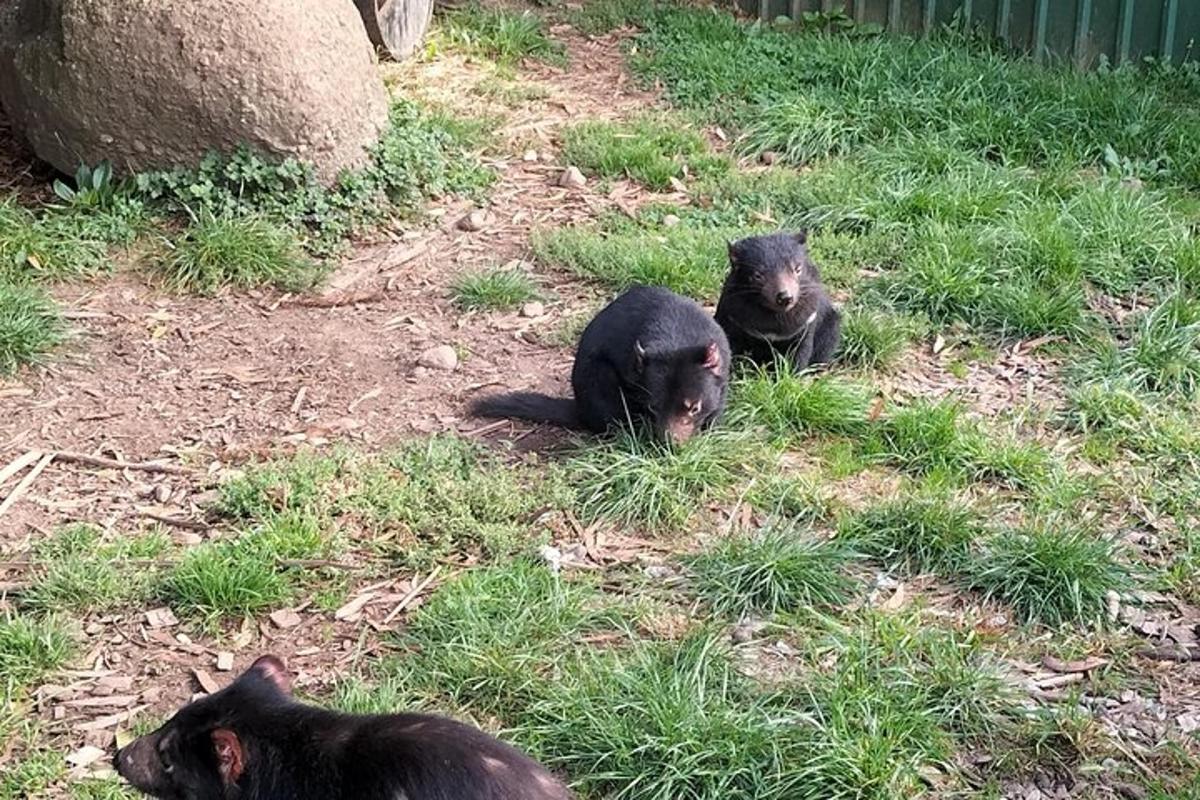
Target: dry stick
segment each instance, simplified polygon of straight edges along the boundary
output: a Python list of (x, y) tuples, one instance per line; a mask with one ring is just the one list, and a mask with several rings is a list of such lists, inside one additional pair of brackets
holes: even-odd
[(56, 457), (56, 453), (46, 453), (29, 472), (15, 487), (0, 505), (0, 516), (4, 515), (28, 489), (37, 477)]
[(4, 485), (11, 477), (19, 472), (42, 456), (41, 451), (35, 450), (30, 450), (16, 459), (6, 466), (0, 472), (0, 486)]
[(172, 526), (194, 531), (203, 532), (208, 530), (212, 527), (204, 522), (162, 514), (148, 509), (143, 509), (139, 508), (138, 513), (143, 516), (156, 521)]
[(194, 474), (194, 470), (174, 465), (157, 462), (130, 462), (82, 453), (66, 451), (57, 451), (54, 455), (58, 461), (73, 463), (102, 468), (125, 469), (167, 474), (184, 475)]
[(441, 565), (435, 565), (427, 577), (416, 585), (405, 595), (383, 621), (383, 624), (387, 624), (393, 621), (437, 576), (441, 569)]

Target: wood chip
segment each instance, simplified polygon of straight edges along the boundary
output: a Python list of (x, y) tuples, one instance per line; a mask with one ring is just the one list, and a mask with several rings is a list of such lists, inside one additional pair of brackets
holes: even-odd
[(269, 618), (276, 626), (282, 629), (292, 628), (298, 626), (302, 621), (299, 615), (293, 609), (281, 609), (270, 614)]
[(18, 473), (42, 457), (42, 452), (37, 450), (30, 450), (17, 458), (0, 470), (0, 486), (4, 485), (12, 476)]
[(362, 610), (370, 601), (376, 597), (376, 592), (366, 592), (356, 597), (352, 600), (336, 610), (334, 615), (336, 620), (352, 620), (357, 618)]
[(170, 608), (166, 607), (162, 607), (145, 612), (145, 618), (147, 623), (151, 628), (156, 629), (174, 626), (178, 624), (178, 620)]
[(0, 505), (0, 516), (4, 515), (30, 487), (39, 475), (55, 458), (55, 453), (47, 453), (40, 459), (19, 483), (12, 490)]
[(59, 703), (64, 706), (78, 708), (107, 707), (121, 707), (130, 705), (138, 700), (138, 695), (115, 695), (88, 697), (66, 700)]
[(209, 673), (202, 669), (196, 668), (192, 670), (192, 674), (200, 688), (207, 694), (213, 694), (220, 690), (221, 687)]
[(141, 705), (127, 711), (94, 719), (94, 720), (74, 726), (74, 731), (83, 732), (101, 730), (115, 726), (131, 718), (136, 714), (146, 709), (149, 705)]
[(1041, 660), (1044, 667), (1058, 673), (1086, 673), (1108, 664), (1109, 660), (1099, 657), (1090, 657), (1082, 660), (1072, 661), (1064, 661), (1053, 656), (1048, 655)]

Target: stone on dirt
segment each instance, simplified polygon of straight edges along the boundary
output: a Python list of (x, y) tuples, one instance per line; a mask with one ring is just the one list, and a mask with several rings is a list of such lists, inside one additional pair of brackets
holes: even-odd
[(562, 187), (575, 189), (584, 187), (586, 184), (586, 178), (578, 168), (570, 166), (560, 174), (558, 181), (558, 185)]
[(418, 365), (432, 369), (451, 371), (458, 366), (458, 357), (453, 347), (446, 345), (441, 345), (426, 350), (419, 355), (417, 361)]
[(353, 3), (339, 0), (18, 0), (0, 13), (0, 97), (16, 133), (26, 139), (38, 156), (60, 170), (72, 174), (81, 163), (92, 165), (109, 159), (116, 170), (125, 172), (194, 165), (209, 151), (228, 152), (243, 144), (274, 158), (292, 156), (313, 163), (319, 180), (331, 183), (341, 170), (363, 167), (387, 120), (387, 97), (361, 18)]

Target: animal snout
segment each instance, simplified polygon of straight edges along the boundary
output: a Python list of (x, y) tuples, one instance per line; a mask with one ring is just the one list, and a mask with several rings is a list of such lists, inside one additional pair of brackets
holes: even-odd
[(790, 292), (781, 290), (776, 293), (775, 297), (775, 301), (778, 306), (782, 308), (788, 308), (794, 303), (795, 299), (793, 295)]

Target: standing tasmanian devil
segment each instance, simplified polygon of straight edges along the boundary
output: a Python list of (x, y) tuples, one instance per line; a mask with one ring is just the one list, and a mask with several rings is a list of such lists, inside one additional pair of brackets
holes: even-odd
[(777, 351), (786, 354), (797, 369), (828, 362), (839, 343), (841, 319), (822, 286), (819, 272), (808, 256), (805, 232), (781, 233), (746, 238), (729, 244), (730, 272), (725, 282), (715, 317), (724, 330), (735, 353), (748, 356), (757, 363), (771, 363)]
[(349, 715), (300, 704), (290, 696), (290, 679), (281, 660), (264, 655), (227, 688), (187, 705), (159, 729), (136, 740), (116, 753), (115, 770), (143, 793), (166, 800), (570, 800), (570, 792), (544, 768), (515, 749), (474, 728), (441, 717), (412, 714), (380, 715)]
[(576, 353), (571, 379), (574, 399), (558, 398), (522, 391), (483, 398), (472, 404), (471, 411), (476, 416), (517, 418), (583, 428), (599, 433), (628, 421), (648, 421), (659, 439), (680, 443), (714, 422), (725, 408), (730, 366), (730, 345), (720, 327), (698, 304), (661, 287), (632, 287), (599, 312), (583, 331)]

